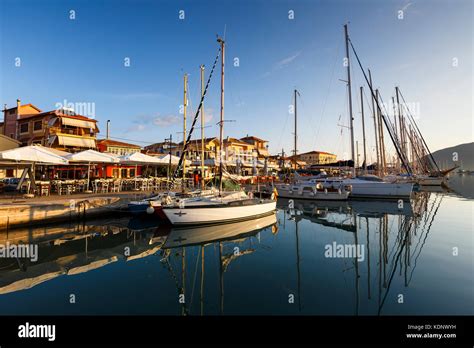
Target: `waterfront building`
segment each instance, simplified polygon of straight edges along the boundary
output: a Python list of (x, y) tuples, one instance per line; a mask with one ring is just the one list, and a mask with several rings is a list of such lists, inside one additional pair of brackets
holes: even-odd
[[(99, 177), (118, 178), (131, 178), (142, 174), (142, 165), (128, 165), (116, 164), (114, 165), (107, 165), (99, 166), (97, 171)], [(141, 147), (138, 145), (114, 140), (110, 139), (102, 139), (97, 141), (97, 147), (99, 151), (120, 156), (132, 154), (137, 152), (141, 152)]]
[(61, 109), (44, 112), (32, 104), (21, 105), (21, 101), (17, 99), (17, 106), (13, 108), (4, 108), (4, 123), (2, 127), (3, 134), (19, 141), (22, 146), (37, 144), (69, 152), (75, 152), (90, 149), (96, 149), (96, 135), (99, 131), (96, 120), (77, 114), (73, 111), (68, 109)]
[[(336, 162), (337, 155), (326, 152), (320, 151), (311, 151), (304, 153), (296, 155), (296, 160), (304, 162), (308, 165), (320, 165), (325, 164), (332, 163)], [(295, 156), (291, 156), (291, 157), (294, 162)]]
[(268, 157), (269, 155), (268, 149), (269, 145), (268, 146), (268, 141), (254, 136), (251, 136), (247, 135), (247, 136), (240, 139), (240, 140), (248, 143), (252, 145), (257, 152), (259, 157)]

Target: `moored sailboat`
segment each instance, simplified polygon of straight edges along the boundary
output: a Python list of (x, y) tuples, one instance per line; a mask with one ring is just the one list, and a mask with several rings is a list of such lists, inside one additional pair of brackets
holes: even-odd
[(206, 87), (201, 96), (201, 100), (190, 131), (188, 137), (188, 141), (185, 142), (182, 154), (175, 175), (184, 159), (194, 126), (202, 106), (211, 77), (219, 57), (221, 55), (221, 93), (220, 130), (219, 165), (219, 190), (216, 196), (202, 198), (198, 201), (190, 199), (183, 199), (162, 206), (162, 212), (170, 223), (177, 226), (198, 225), (233, 222), (245, 220), (272, 214), (276, 208), (276, 197), (271, 197), (274, 199), (266, 199), (248, 198), (242, 191), (235, 194), (227, 195), (222, 193), (223, 163), (222, 155), (223, 145), (224, 109), (224, 72), (225, 50), (225, 43), (223, 39), (218, 38), (219, 50), (208, 80)]

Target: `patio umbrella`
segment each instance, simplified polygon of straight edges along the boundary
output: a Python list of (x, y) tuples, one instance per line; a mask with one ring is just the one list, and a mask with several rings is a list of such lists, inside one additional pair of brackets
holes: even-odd
[(55, 151), (39, 145), (33, 145), (29, 146), (26, 146), (0, 152), (0, 159), (13, 161), (18, 162), (24, 162), (40, 164), (68, 164), (68, 160), (64, 157), (60, 155)]
[(36, 164), (49, 165), (53, 164), (66, 165), (68, 164), (68, 160), (57, 152), (40, 145), (31, 145), (28, 146), (12, 149), (0, 152), (0, 160), (11, 161), (17, 163), (27, 163), (31, 164), (31, 168), (26, 172), (24, 172), (18, 185), (20, 188), (28, 173), (31, 169), (30, 178), (33, 190), (35, 187), (34, 173)]
[(65, 156), (70, 162), (88, 163), (87, 182), (87, 188), (89, 191), (90, 177), (90, 169), (91, 163), (106, 163), (111, 164), (116, 163), (120, 163), (119, 158), (106, 153), (99, 152), (94, 150), (87, 150), (80, 152), (76, 153), (72, 153)]

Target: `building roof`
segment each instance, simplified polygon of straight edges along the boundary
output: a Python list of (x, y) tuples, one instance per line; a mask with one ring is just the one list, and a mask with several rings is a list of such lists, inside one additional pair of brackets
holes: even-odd
[(102, 139), (97, 141), (98, 144), (101, 145), (114, 146), (127, 147), (141, 149), (141, 146), (134, 144), (127, 143), (114, 140), (110, 139)]
[(167, 146), (169, 145), (174, 146), (178, 146), (178, 144), (173, 142), (157, 142), (159, 143), (154, 143), (150, 145), (145, 146), (144, 149), (147, 149), (159, 147), (166, 145)]
[[(200, 138), (198, 139), (193, 139), (189, 141), (189, 144), (201, 145), (201, 140)], [(207, 143), (212, 142), (210, 141), (218, 140), (217, 137), (211, 137), (207, 138), (204, 138), (204, 142)], [(183, 144), (182, 140), (179, 144), (180, 145), (182, 145)]]
[[(24, 104), (20, 105), (20, 107), (27, 106), (29, 106), (37, 110), (38, 112), (42, 112), (42, 110), (30, 103), (28, 104)], [(4, 109), (4, 111), (8, 111), (14, 109), (15, 109), (18, 107), (16, 106), (6, 109)]]
[(269, 142), (266, 140), (264, 140), (260, 138), (254, 136), (250, 136), (246, 135), (248, 136), (239, 139), (244, 141), (248, 139), (249, 140), (254, 140), (260, 142)]
[(245, 145), (249, 146), (248, 145), (252, 146), (252, 144), (249, 144), (249, 143), (236, 138), (229, 137), (229, 138), (224, 139), (224, 143), (233, 143)]
[(20, 120), (36, 117), (42, 117), (50, 115), (54, 115), (60, 117), (64, 117), (69, 118), (86, 121), (93, 122), (97, 122), (97, 120), (85, 116), (79, 115), (71, 115), (62, 113), (57, 110), (53, 110), (53, 111), (42, 112), (38, 114), (29, 114), (21, 115), (20, 113)]
[(309, 151), (309, 152), (298, 154), (297, 156), (312, 154), (324, 154), (328, 155), (337, 156), (334, 154), (322, 151)]

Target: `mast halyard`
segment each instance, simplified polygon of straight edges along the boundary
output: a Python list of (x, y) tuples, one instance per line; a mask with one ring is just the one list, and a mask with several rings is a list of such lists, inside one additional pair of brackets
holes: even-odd
[(222, 189), (222, 165), (224, 149), (223, 147), (223, 143), (224, 111), (224, 75), (225, 69), (224, 71), (225, 63), (225, 43), (222, 38), (218, 37), (217, 41), (221, 46), (221, 98), (220, 121), (219, 123), (220, 127), (220, 145), (219, 152), (220, 150), (219, 159), (219, 176), (220, 180), (219, 185), (219, 196), (221, 195)]
[(345, 39), (346, 55), (347, 62), (346, 60), (347, 75), (348, 93), (349, 112), (350, 120), (351, 142), (351, 155), (353, 163), (352, 174), (355, 177), (355, 155), (354, 140), (353, 115), (352, 104), (351, 81), (350, 68), (349, 45), (348, 27), (346, 23), (344, 26)]

